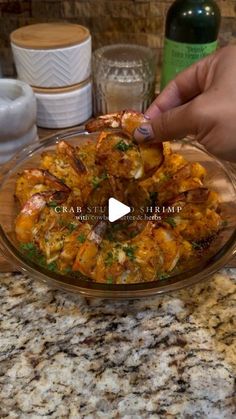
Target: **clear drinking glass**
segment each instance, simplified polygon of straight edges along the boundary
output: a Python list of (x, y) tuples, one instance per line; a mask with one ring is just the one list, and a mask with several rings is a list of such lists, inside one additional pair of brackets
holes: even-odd
[(132, 109), (140, 112), (144, 112), (154, 98), (157, 58), (156, 54), (151, 48), (133, 44), (116, 44), (100, 48), (94, 52), (93, 57), (94, 91), (94, 111), (95, 115), (110, 113), (126, 109)]

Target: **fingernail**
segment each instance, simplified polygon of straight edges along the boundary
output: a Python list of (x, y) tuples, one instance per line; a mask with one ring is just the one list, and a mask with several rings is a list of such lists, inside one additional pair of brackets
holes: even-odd
[(134, 137), (138, 143), (142, 143), (142, 142), (154, 139), (154, 133), (151, 124), (147, 123), (148, 124), (143, 124), (137, 128), (134, 132)]

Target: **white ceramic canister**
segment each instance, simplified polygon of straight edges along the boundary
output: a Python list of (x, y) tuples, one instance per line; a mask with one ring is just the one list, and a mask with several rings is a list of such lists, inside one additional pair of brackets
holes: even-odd
[(8, 160), (20, 149), (25, 146), (38, 140), (37, 133), (37, 129), (35, 124), (36, 120), (36, 98), (30, 86), (23, 82), (18, 80), (4, 78), (0, 80), (0, 163), (3, 163)]
[(62, 87), (77, 84), (89, 78), (91, 74), (91, 38), (89, 30), (81, 25), (66, 23), (43, 23), (22, 27), (12, 32), (10, 36), (13, 54), (18, 76), (19, 79), (37, 87)]
[(62, 128), (71, 127), (83, 123), (92, 116), (92, 84), (91, 79), (79, 84), (65, 88), (50, 89), (40, 88), (34, 88), (34, 92), (37, 100), (37, 125), (46, 128)]

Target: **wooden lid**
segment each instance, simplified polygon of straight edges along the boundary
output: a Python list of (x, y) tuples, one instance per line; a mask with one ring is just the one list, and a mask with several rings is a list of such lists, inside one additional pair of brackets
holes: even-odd
[(11, 42), (18, 46), (23, 48), (34, 49), (53, 49), (67, 47), (79, 44), (83, 42), (89, 38), (90, 34), (89, 30), (81, 25), (66, 23), (48, 23), (36, 24), (22, 27), (12, 32), (10, 35)]
[(57, 94), (69, 92), (77, 90), (81, 88), (90, 83), (91, 83), (91, 78), (89, 78), (84, 81), (80, 83), (75, 84), (70, 86), (54, 88), (45, 88), (35, 87), (31, 86), (33, 90), (35, 93), (52, 94)]

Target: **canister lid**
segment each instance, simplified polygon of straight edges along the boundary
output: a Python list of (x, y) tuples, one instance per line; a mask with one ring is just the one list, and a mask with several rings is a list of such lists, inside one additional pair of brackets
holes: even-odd
[(44, 23), (25, 26), (18, 29), (12, 32), (10, 36), (11, 42), (17, 46), (24, 48), (33, 49), (53, 49), (67, 47), (79, 44), (83, 42), (90, 37), (90, 33), (87, 28), (80, 25), (67, 23), (63, 22), (64, 23)]
[(78, 90), (91, 83), (91, 78), (89, 78), (84, 81), (70, 86), (55, 88), (43, 88), (31, 86), (33, 90), (35, 93), (46, 94), (58, 94), (65, 93), (73, 91)]

